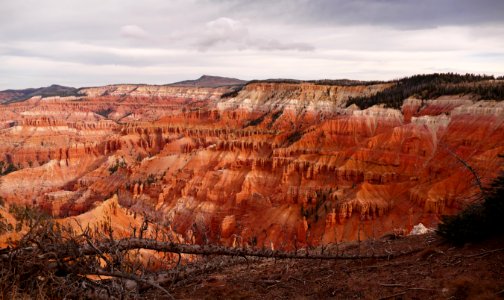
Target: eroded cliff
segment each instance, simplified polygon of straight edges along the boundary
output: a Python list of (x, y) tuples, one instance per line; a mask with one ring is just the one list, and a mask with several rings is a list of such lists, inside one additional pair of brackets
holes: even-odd
[(276, 83), (260, 82), (248, 84), (237, 93), (229, 87), (212, 88), (172, 86), (119, 85), (82, 89), (76, 97), (34, 97), (26, 101), (0, 106), (0, 147), (1, 159), (0, 195), (9, 203), (36, 205), (60, 218), (84, 216), (103, 201), (117, 194), (117, 204), (163, 224), (183, 240), (201, 243), (212, 241), (235, 246), (248, 244), (275, 248), (375, 237), (396, 230), (408, 231), (418, 222), (434, 227), (441, 215), (455, 213), (474, 198), (479, 191), (473, 175), (461, 160), (472, 166), (485, 185), (504, 167), (499, 154), (504, 153), (504, 102), (477, 101), (471, 96), (446, 96), (426, 101), (412, 97), (405, 100), (400, 110), (377, 105), (363, 110), (354, 105), (346, 107), (348, 98), (376, 94), (394, 83), (351, 85), (325, 85), (309, 83)]

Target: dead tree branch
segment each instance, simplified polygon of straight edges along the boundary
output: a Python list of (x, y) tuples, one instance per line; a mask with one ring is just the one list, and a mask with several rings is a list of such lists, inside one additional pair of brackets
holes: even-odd
[(378, 254), (372, 255), (345, 255), (315, 252), (305, 253), (286, 252), (280, 251), (274, 251), (263, 249), (232, 248), (210, 245), (179, 244), (170, 242), (162, 242), (150, 239), (129, 238), (116, 241), (114, 245), (107, 243), (96, 244), (96, 248), (85, 244), (80, 250), (81, 255), (96, 255), (97, 250), (105, 252), (109, 249), (115, 248), (118, 251), (124, 251), (136, 249), (144, 249), (181, 254), (202, 255), (235, 256), (244, 257), (248, 256), (253, 257), (283, 259), (316, 259), (329, 260), (340, 259), (344, 260), (361, 259), (390, 259), (422, 251), (424, 247), (403, 252)]

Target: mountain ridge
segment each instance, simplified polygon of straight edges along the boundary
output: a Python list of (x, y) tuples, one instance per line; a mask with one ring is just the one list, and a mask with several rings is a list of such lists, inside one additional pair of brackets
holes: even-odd
[(388, 88), (375, 95), (355, 97), (350, 98), (347, 105), (356, 104), (363, 109), (377, 104), (390, 102), (389, 107), (399, 108), (402, 100), (412, 96), (418, 96), (422, 98), (444, 95), (467, 94), (471, 93), (480, 95), (480, 99), (504, 100), (504, 84), (495, 84), (491, 82), (504, 83), (503, 78), (490, 75), (485, 75), (446, 73), (434, 73), (432, 74), (421, 74), (388, 81), (368, 81), (345, 79), (300, 80), (283, 78), (255, 80), (247, 81), (235, 78), (209, 75), (203, 75), (193, 80), (185, 80), (167, 84), (155, 85), (142, 83), (138, 84), (114, 84), (101, 86), (76, 88), (54, 84), (46, 87), (19, 89), (9, 89), (0, 91), (0, 104), (4, 104), (23, 101), (35, 96), (47, 97), (56, 96), (83, 96), (86, 90), (94, 89), (115, 88), (130, 86), (134, 89), (141, 87), (208, 88), (212, 89), (219, 88), (226, 88), (230, 90), (222, 94), (222, 98), (234, 97), (247, 86), (261, 84), (290, 84), (297, 85), (310, 84), (324, 86), (340, 86), (345, 87), (378, 85), (383, 84), (389, 84)]
[(235, 78), (223, 77), (219, 76), (207, 75), (203, 75), (197, 79), (193, 80), (185, 80), (169, 84), (167, 85), (170, 86), (205, 87), (214, 87), (231, 86), (244, 85), (249, 81), (242, 80)]
[(0, 91), (0, 104), (6, 104), (16, 102), (23, 101), (35, 96), (49, 97), (54, 96), (78, 96), (78, 88), (70, 87), (54, 84), (46, 87), (35, 88), (19, 89), (11, 89)]

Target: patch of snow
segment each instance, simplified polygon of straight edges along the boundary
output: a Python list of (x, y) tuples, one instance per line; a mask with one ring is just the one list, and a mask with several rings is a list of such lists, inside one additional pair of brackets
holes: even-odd
[(433, 231), (432, 229), (425, 227), (422, 223), (418, 223), (420, 224), (415, 225), (411, 231), (409, 235), (421, 235), (426, 234)]

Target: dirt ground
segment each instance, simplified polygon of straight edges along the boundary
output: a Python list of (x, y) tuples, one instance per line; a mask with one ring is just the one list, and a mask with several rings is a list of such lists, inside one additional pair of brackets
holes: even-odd
[(504, 237), (459, 247), (454, 247), (444, 242), (434, 234), (428, 234), (391, 240), (387, 239), (340, 245), (338, 249), (346, 254), (359, 254), (363, 255), (404, 252), (414, 250), (418, 250), (411, 254), (389, 259), (313, 260), (275, 260), (271, 259), (251, 260), (227, 265), (216, 271), (193, 276), (170, 287), (170, 291), (176, 299), (360, 299), (504, 299)]

